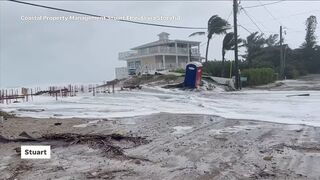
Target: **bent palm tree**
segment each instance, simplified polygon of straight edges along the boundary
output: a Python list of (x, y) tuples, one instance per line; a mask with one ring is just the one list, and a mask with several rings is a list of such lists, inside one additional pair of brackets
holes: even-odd
[[(211, 39), (214, 34), (220, 35), (221, 34), (225, 34), (227, 29), (231, 28), (230, 27), (230, 25), (228, 22), (217, 15), (213, 15), (208, 21), (207, 34), (207, 40), (206, 55), (205, 60), (207, 63), (208, 59), (208, 54), (209, 44)], [(191, 34), (190, 33), (189, 37), (196, 35), (203, 35), (206, 33), (204, 32), (196, 32)]]
[[(222, 72), (221, 76), (224, 77), (225, 73), (225, 57), (226, 51), (230, 50), (234, 50), (235, 46), (235, 42), (234, 33), (232, 32), (230, 32), (226, 34), (223, 40), (222, 49)], [(239, 38), (238, 39), (237, 45), (239, 45), (242, 41), (243, 43), (243, 40)]]
[(252, 67), (252, 63), (253, 59), (257, 56), (263, 47), (265, 47), (266, 41), (266, 40), (267, 39), (263, 38), (263, 34), (259, 34), (258, 32), (254, 32), (248, 36), (244, 42), (244, 46), (246, 47), (246, 54), (244, 57), (248, 63), (248, 66), (251, 67)]

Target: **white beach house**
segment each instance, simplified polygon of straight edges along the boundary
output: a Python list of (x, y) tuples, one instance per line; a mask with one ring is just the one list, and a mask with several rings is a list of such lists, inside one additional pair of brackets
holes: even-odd
[(166, 70), (172, 70), (181, 68), (185, 68), (186, 64), (191, 61), (200, 61), (200, 55), (199, 48), (200, 42), (183, 40), (169, 40), (169, 33), (163, 32), (157, 35), (160, 37), (157, 41), (152, 42), (135, 47), (130, 50), (132, 51), (122, 52), (119, 53), (119, 60), (123, 60), (127, 62), (127, 66), (128, 74), (153, 73), (157, 71)]

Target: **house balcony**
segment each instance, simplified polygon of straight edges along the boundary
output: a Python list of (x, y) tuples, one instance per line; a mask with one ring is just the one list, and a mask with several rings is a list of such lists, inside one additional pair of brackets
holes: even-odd
[[(119, 53), (119, 60), (126, 60), (144, 57), (150, 56), (161, 55), (165, 55), (184, 56), (189, 56), (188, 48), (177, 48), (173, 47), (157, 46), (158, 47), (154, 47), (138, 50), (134, 50), (130, 51), (122, 52)], [(199, 57), (200, 55), (199, 49), (197, 48), (191, 48), (191, 56), (195, 57)]]

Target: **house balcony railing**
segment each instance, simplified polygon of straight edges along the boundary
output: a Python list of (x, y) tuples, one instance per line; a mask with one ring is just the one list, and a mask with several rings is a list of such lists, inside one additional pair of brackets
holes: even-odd
[[(158, 47), (153, 47), (139, 50), (135, 51), (131, 51), (121, 52), (119, 54), (119, 60), (124, 60), (142, 57), (146, 56), (159, 55), (170, 55), (187, 56), (189, 55), (188, 50), (188, 48), (177, 48), (177, 49), (174, 47), (156, 46)], [(191, 56), (200, 56), (199, 49), (197, 48), (191, 48)]]

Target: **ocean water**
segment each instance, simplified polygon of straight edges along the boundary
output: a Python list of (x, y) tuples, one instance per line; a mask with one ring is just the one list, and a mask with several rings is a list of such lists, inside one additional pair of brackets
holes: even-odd
[[(0, 108), (5, 111), (12, 112), (20, 116), (36, 117), (38, 118), (45, 117), (68, 118), (72, 117), (89, 118), (101, 118), (128, 117), (152, 114), (161, 112), (174, 113), (201, 114), (205, 114), (221, 116), (226, 118), (256, 120), (282, 123), (293, 124), (303, 124), (315, 126), (320, 126), (320, 91), (277, 91), (255, 90), (244, 90), (240, 92), (191, 91), (173, 90), (158, 88), (144, 88), (144, 90), (124, 91), (113, 94), (97, 94), (95, 97), (90, 94), (79, 94), (74, 97), (66, 97), (56, 100), (55, 97), (43, 96), (37, 96), (30, 102), (6, 104), (0, 104)], [(289, 95), (300, 94), (309, 93), (311, 96), (298, 96), (286, 97)]]

